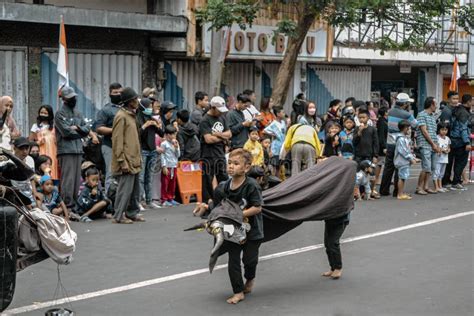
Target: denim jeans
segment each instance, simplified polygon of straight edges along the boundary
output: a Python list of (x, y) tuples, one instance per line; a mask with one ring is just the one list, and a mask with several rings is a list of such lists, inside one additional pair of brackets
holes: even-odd
[(157, 161), (158, 155), (157, 151), (155, 150), (152, 151), (142, 150), (142, 169), (140, 173), (140, 190), (142, 199), (145, 198), (145, 202), (148, 204), (152, 202), (153, 192), (153, 181), (154, 175), (153, 171)]

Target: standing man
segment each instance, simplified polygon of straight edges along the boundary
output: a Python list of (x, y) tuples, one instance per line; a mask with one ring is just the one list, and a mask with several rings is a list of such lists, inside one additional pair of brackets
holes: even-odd
[(225, 152), (225, 147), (232, 135), (225, 118), (221, 114), (228, 112), (224, 99), (218, 96), (216, 96), (211, 99), (209, 111), (204, 116), (199, 126), (201, 138), (201, 154), (203, 170), (202, 186), (203, 200), (206, 202), (213, 197), (214, 188), (213, 187), (213, 180), (215, 176), (218, 183), (227, 180)]
[[(459, 105), (459, 94), (454, 91), (449, 91), (447, 97), (448, 95), (448, 105), (444, 107), (439, 118), (439, 121), (447, 124), (448, 128), (448, 135), (450, 135), (453, 112)], [(451, 143), (451, 148), (450, 152), (448, 156), (448, 162), (444, 176), (442, 182), (443, 187), (447, 188), (451, 188), (452, 182), (451, 178), (452, 174), (454, 151)]]
[(194, 125), (199, 126), (200, 122), (201, 122), (204, 115), (209, 108), (209, 98), (207, 93), (200, 91), (199, 91), (195, 93), (195, 103), (196, 105), (193, 111), (192, 111), (190, 120)]
[(469, 153), (471, 150), (470, 136), (469, 121), (470, 114), (465, 107), (465, 106), (461, 105), (454, 109), (452, 113), (450, 137), (451, 139), (451, 149), (453, 152), (453, 167), (454, 173), (451, 190), (467, 190), (467, 188), (463, 186), (462, 176), (468, 161)]
[(262, 117), (261, 117), (260, 113), (255, 106), (257, 99), (255, 91), (254, 91), (250, 89), (243, 90), (243, 94), (248, 96), (250, 103), (247, 108), (243, 111), (244, 115), (246, 121), (250, 121), (254, 120), (261, 121)]
[(139, 215), (140, 189), (140, 180), (139, 175), (141, 170), (142, 162), (141, 150), (138, 127), (136, 117), (136, 111), (139, 106), (138, 95), (133, 89), (126, 87), (121, 94), (121, 101), (123, 105), (117, 113), (114, 119), (112, 137), (112, 174), (117, 177), (118, 185), (115, 203), (115, 211), (113, 223), (131, 224), (135, 221), (140, 222), (146, 221)]
[(227, 115), (226, 119), (229, 127), (232, 134), (231, 143), (231, 149), (243, 148), (248, 139), (249, 129), (251, 126), (255, 126), (255, 121), (251, 120), (246, 120), (244, 112), (251, 103), (251, 98), (247, 95), (242, 93), (237, 96), (237, 103), (234, 110), (230, 111)]
[(77, 101), (77, 95), (73, 88), (66, 86), (61, 89), (60, 96), (63, 102), (62, 106), (56, 114), (54, 118), (57, 143), (57, 153), (60, 170), (60, 178), (61, 196), (68, 209), (75, 207), (75, 202), (81, 183), (81, 167), (83, 151), (83, 145), (81, 139), (89, 135), (95, 145), (99, 143), (97, 136), (86, 123), (83, 118), (81, 113), (75, 109)]
[(109, 91), (110, 103), (106, 104), (97, 114), (96, 125), (96, 130), (99, 135), (103, 135), (101, 150), (106, 166), (105, 191), (107, 193), (111, 183), (112, 179), (111, 164), (112, 158), (112, 129), (114, 118), (118, 111), (120, 107), (122, 87), (120, 83), (112, 83), (109, 87)]
[(392, 178), (395, 172), (395, 177), (394, 181), (395, 185), (393, 196), (397, 198), (397, 192), (398, 174), (395, 170), (394, 161), (396, 138), (399, 133), (398, 123), (403, 120), (408, 120), (413, 128), (416, 128), (418, 124), (413, 115), (408, 112), (410, 105), (414, 100), (405, 93), (399, 93), (396, 98), (396, 105), (388, 112), (388, 125), (387, 148), (386, 160), (379, 192), (382, 196), (386, 196), (390, 195), (390, 186), (392, 182)]
[(429, 97), (425, 100), (424, 107), (424, 111), (418, 114), (417, 118), (419, 129), (416, 134), (417, 145), (420, 150), (422, 164), (422, 170), (419, 176), (417, 190), (416, 188), (416, 193), (421, 195), (432, 194), (436, 194), (438, 191), (429, 189), (429, 181), (430, 175), (435, 171), (437, 155), (442, 152), (441, 151), (438, 145), (437, 132), (437, 126), (435, 117), (436, 105), (436, 101), (433, 97)]

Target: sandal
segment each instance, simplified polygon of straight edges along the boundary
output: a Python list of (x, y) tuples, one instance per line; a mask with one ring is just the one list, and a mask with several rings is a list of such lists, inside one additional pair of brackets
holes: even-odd
[(127, 218), (127, 219), (132, 221), (133, 222), (146, 222), (146, 221), (142, 216), (138, 215), (133, 218)]
[(427, 192), (429, 194), (437, 194), (438, 192), (434, 190), (430, 189), (424, 191)]
[(399, 200), (411, 200), (412, 198), (412, 197), (405, 194), (396, 198)]
[(121, 219), (123, 220), (118, 220), (114, 218), (111, 222), (115, 224), (133, 224), (133, 221), (127, 218)]
[(421, 195), (426, 195), (429, 194), (425, 191), (421, 189), (417, 189), (415, 192), (416, 194)]

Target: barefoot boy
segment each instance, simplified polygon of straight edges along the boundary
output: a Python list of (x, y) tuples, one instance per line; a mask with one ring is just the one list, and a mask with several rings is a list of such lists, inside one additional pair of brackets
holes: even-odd
[[(223, 199), (228, 199), (240, 205), (244, 218), (248, 219), (251, 228), (247, 235), (247, 241), (242, 245), (227, 241), (224, 242), (220, 249), (219, 254), (228, 253), (228, 272), (234, 294), (226, 301), (230, 304), (236, 304), (244, 299), (246, 294), (251, 292), (253, 287), (258, 261), (259, 248), (263, 238), (263, 220), (261, 212), (262, 198), (259, 186), (255, 180), (246, 176), (251, 167), (252, 157), (248, 151), (241, 149), (236, 149), (230, 153), (227, 168), (227, 173), (231, 179), (220, 183), (216, 189), (214, 195), (214, 205), (218, 205)], [(200, 215), (210, 210), (208, 204), (200, 204), (193, 213), (196, 215)], [(244, 285), (241, 269), (241, 260), (244, 265), (244, 274), (246, 282)]]

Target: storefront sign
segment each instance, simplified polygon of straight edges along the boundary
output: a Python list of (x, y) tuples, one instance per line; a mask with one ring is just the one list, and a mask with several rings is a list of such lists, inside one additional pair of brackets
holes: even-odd
[[(236, 24), (231, 28), (230, 41), (230, 48), (228, 58), (247, 59), (272, 60), (281, 60), (287, 47), (288, 38), (282, 34), (274, 37), (273, 39), (275, 27), (271, 26), (265, 26), (255, 25), (251, 28), (242, 31)], [(308, 32), (301, 49), (298, 60), (308, 61), (326, 59), (327, 32), (324, 28), (320, 30)], [(204, 26), (203, 37), (204, 55), (209, 58), (211, 53), (212, 32), (208, 30), (208, 26)]]

